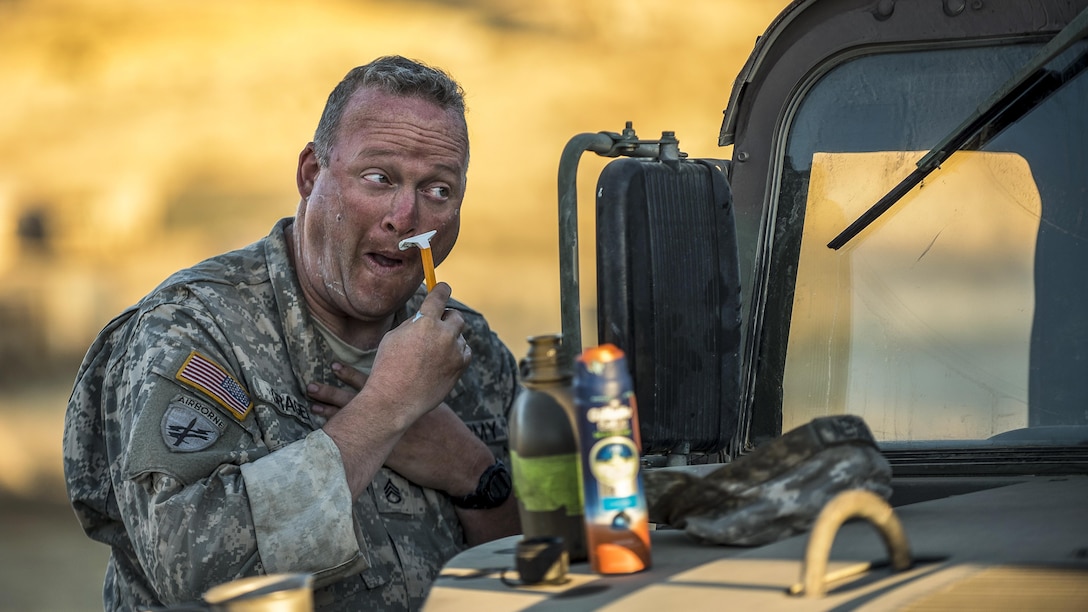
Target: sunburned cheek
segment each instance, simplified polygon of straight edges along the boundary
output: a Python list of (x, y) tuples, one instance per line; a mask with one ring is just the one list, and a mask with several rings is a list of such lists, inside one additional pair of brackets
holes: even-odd
[(342, 191), (339, 188), (336, 193), (336, 213), (334, 217), (336, 223), (340, 224), (343, 220), (343, 211), (345, 207), (345, 204)]
[(434, 257), (436, 266), (442, 263), (452, 250), (457, 239), (459, 231), (459, 210), (457, 210), (447, 219), (443, 222), (437, 225), (436, 240), (434, 244)]
[(452, 212), (448, 213), (438, 220), (435, 228), (438, 236), (445, 239), (456, 238), (459, 230), (460, 220), (460, 207)]

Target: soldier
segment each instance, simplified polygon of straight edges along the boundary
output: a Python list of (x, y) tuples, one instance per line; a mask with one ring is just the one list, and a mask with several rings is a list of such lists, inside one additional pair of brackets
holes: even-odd
[(66, 415), (64, 457), (69, 498), (87, 535), (112, 547), (103, 589), (106, 610), (130, 610), (195, 601), (211, 586), (246, 576), (285, 572), (313, 574), (317, 610), (418, 609), (442, 564), (466, 546), (519, 532), (506, 469), (506, 416), (517, 391), (515, 359), (479, 314), (453, 299), (445, 282), (427, 292), (418, 249), (400, 251), (399, 241), (433, 229), (433, 260), (440, 263), (455, 245), (465, 187), (469, 148), (462, 88), (444, 72), (401, 57), (384, 57), (349, 72), (331, 93), (312, 142), (300, 152), (296, 178), (301, 199), (294, 217), (281, 220), (263, 240), (178, 272), (107, 325), (91, 347), (79, 371)]

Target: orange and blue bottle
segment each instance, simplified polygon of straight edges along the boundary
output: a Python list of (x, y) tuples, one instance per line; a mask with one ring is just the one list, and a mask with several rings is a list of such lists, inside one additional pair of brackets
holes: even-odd
[(592, 570), (599, 574), (628, 574), (648, 569), (651, 563), (648, 511), (640, 473), (640, 443), (636, 399), (624, 352), (611, 343), (584, 350), (576, 361), (574, 376), (574, 400), (579, 419), (586, 543)]

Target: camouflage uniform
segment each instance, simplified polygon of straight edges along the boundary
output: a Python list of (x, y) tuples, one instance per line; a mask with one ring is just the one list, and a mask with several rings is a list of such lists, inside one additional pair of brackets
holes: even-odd
[[(148, 296), (113, 320), (93, 343), (78, 374), (66, 416), (64, 458), (69, 497), (88, 536), (112, 546), (104, 587), (105, 608), (111, 610), (197, 600), (210, 586), (258, 573), (303, 572), (314, 574), (316, 609), (419, 608), (441, 565), (465, 546), (462, 528), (447, 495), (415, 484), (383, 467), (360, 498), (352, 501), (337, 447), (320, 428), (324, 421), (309, 412), (306, 383), (340, 384), (331, 373), (332, 351), (315, 328), (300, 291), (283, 232), (292, 219), (283, 219), (265, 239), (173, 275)], [(499, 457), (506, 458), (507, 416), (516, 391), (516, 361), (478, 313), (451, 300), (467, 321), (464, 335), (472, 350), (473, 362), (445, 400)], [(421, 288), (397, 319), (418, 308), (426, 292)]]

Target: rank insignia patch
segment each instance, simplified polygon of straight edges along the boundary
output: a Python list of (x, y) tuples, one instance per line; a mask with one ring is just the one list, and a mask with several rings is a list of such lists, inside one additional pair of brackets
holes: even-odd
[(219, 438), (220, 430), (208, 415), (209, 412), (213, 418), (222, 418), (215, 415), (210, 407), (203, 413), (186, 404), (174, 403), (168, 407), (161, 421), (161, 430), (164, 442), (171, 451), (180, 452), (194, 452), (207, 448)]
[(245, 419), (252, 405), (252, 401), (244, 388), (229, 374), (217, 364), (194, 350), (176, 374), (177, 379), (207, 394), (226, 409), (240, 421)]
[(400, 490), (391, 480), (387, 480), (383, 489), (387, 500), (393, 504), (398, 504), (404, 499)]

